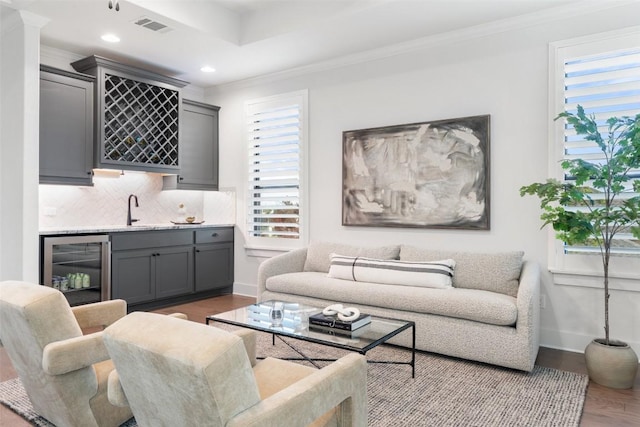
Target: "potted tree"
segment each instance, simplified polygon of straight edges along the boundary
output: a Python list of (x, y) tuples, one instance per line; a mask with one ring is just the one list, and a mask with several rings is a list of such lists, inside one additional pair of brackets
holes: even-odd
[(602, 264), (604, 295), (604, 338), (596, 338), (585, 348), (585, 358), (589, 376), (594, 382), (613, 388), (632, 388), (638, 368), (638, 357), (628, 344), (610, 338), (609, 323), (609, 272), (613, 238), (621, 232), (630, 233), (636, 238), (640, 238), (640, 196), (622, 197), (640, 193), (640, 179), (635, 179), (640, 169), (640, 113), (634, 117), (613, 117), (607, 120), (607, 132), (601, 134), (594, 116), (587, 116), (582, 106), (578, 106), (576, 114), (566, 112), (559, 115), (556, 119), (564, 118), (583, 138), (596, 144), (603, 153), (604, 161), (592, 162), (580, 158), (562, 161), (561, 166), (571, 180), (562, 182), (551, 178), (543, 183), (536, 183), (520, 188), (520, 195), (534, 195), (539, 198), (542, 210), (541, 217), (545, 225), (551, 224), (558, 238), (569, 245), (582, 244), (598, 247)]

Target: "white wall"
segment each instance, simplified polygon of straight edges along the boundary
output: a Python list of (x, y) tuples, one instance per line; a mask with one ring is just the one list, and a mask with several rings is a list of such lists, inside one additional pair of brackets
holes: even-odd
[[(532, 198), (520, 198), (520, 186), (547, 178), (547, 127), (550, 122), (547, 106), (547, 59), (549, 42), (636, 25), (640, 3), (584, 14), (579, 10), (566, 17), (555, 16), (543, 22), (504, 25), (498, 29), (480, 28), (477, 34), (470, 32), (452, 34), (449, 40), (442, 38), (435, 43), (427, 40), (420, 49), (408, 49), (394, 56), (338, 67), (328, 63), (314, 70), (296, 71), (211, 89), (206, 94), (207, 101), (220, 106), (221, 185), (238, 188), (235, 278), (237, 289), (251, 289), (255, 286), (257, 269), (262, 259), (246, 256), (243, 246), (244, 178), (243, 104), (245, 100), (308, 88), (310, 109), (310, 238), (370, 245), (393, 243), (474, 251), (524, 250), (526, 258), (539, 262), (543, 271), (543, 292), (546, 296), (546, 307), (542, 312), (542, 342), (545, 346), (582, 351), (592, 338), (603, 334), (602, 291), (578, 287), (554, 285), (547, 269), (547, 233), (540, 230), (538, 201)], [(341, 149), (342, 131), (467, 116), (491, 114), (491, 231), (477, 231), (341, 227)], [(611, 299), (611, 330), (614, 337), (631, 343), (640, 355), (640, 282), (637, 292), (613, 291)]]

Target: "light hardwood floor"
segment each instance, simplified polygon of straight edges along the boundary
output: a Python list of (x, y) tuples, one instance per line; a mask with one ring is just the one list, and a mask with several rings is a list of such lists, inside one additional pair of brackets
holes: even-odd
[[(588, 389), (580, 426), (587, 427), (605, 427), (640, 426), (640, 372), (632, 390), (615, 390), (606, 388), (590, 382)], [(183, 312), (192, 320), (204, 323), (207, 315), (231, 310), (254, 302), (253, 298), (235, 295), (228, 295), (165, 308), (156, 312), (162, 313)], [(538, 365), (579, 373), (587, 373), (582, 354), (541, 347), (537, 360)], [(0, 426), (15, 427), (26, 427), (31, 425), (4, 406), (0, 404)], [(17, 376), (3, 348), (0, 348), (0, 382)]]

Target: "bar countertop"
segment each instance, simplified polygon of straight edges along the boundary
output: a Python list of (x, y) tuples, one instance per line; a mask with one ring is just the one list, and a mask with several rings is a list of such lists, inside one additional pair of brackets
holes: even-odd
[(233, 227), (234, 224), (207, 223), (205, 222), (200, 224), (176, 224), (172, 223), (152, 224), (144, 224), (128, 226), (124, 225), (100, 225), (90, 226), (68, 227), (46, 227), (40, 228), (39, 232), (40, 236), (55, 235), (94, 234), (104, 234), (116, 232), (134, 232), (139, 231), (162, 230), (195, 229), (201, 228), (224, 227)]

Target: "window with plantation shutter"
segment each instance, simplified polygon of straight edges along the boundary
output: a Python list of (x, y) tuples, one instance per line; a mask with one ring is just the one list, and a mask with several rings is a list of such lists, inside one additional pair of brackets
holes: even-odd
[[(561, 160), (579, 158), (595, 163), (603, 162), (605, 156), (595, 142), (585, 140), (562, 120), (552, 121), (558, 114), (564, 111), (575, 113), (579, 104), (583, 107), (586, 114), (594, 116), (604, 137), (608, 131), (606, 120), (614, 116), (634, 116), (640, 113), (640, 29), (635, 28), (600, 35), (554, 43), (550, 45), (550, 111), (552, 116), (550, 168), (552, 177), (569, 181), (574, 178), (566, 175), (560, 166)], [(550, 236), (550, 267), (557, 283), (585, 286), (597, 285), (602, 268), (597, 243), (571, 246), (557, 240), (551, 231)], [(624, 231), (617, 235), (613, 245), (611, 267), (613, 287), (618, 289), (639, 290), (638, 281), (640, 277), (640, 242), (629, 233)], [(636, 196), (629, 182), (627, 193), (617, 202), (622, 202), (623, 198)], [(631, 171), (631, 175), (640, 179), (640, 170)], [(598, 203), (598, 195), (593, 195), (594, 202)], [(585, 209), (576, 205), (575, 209)]]
[(305, 231), (305, 195), (304, 186), (306, 169), (304, 159), (306, 136), (306, 91), (293, 93), (247, 102), (245, 115), (247, 128), (248, 156), (247, 223), (247, 234), (254, 246), (273, 246), (298, 247), (306, 244)]

